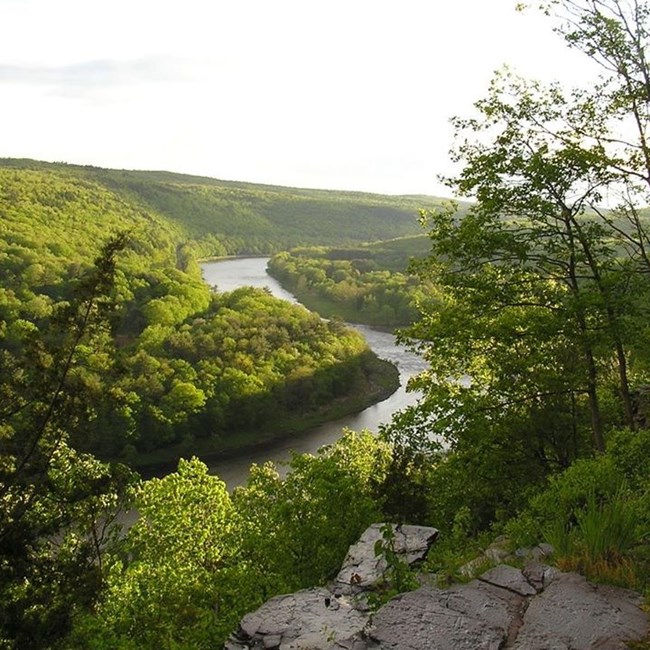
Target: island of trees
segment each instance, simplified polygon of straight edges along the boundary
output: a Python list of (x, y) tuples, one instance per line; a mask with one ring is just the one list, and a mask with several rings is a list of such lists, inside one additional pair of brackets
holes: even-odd
[[(0, 646), (7, 648), (217, 648), (243, 615), (273, 595), (328, 581), (348, 547), (370, 523), (383, 520), (435, 525), (442, 533), (424, 568), (446, 580), (487, 541), (504, 534), (514, 547), (546, 541), (554, 545), (554, 563), (597, 580), (650, 592), (649, 304), (650, 80), (646, 52), (650, 6), (640, 0), (561, 0), (542, 4), (569, 46), (583, 52), (600, 68), (598, 83), (570, 92), (500, 72), (470, 117), (454, 119), (458, 144), (452, 153), (462, 170), (447, 183), (466, 203), (461, 207), (422, 197), (389, 197), (256, 186), (157, 172), (128, 172), (15, 160), (0, 161)], [(391, 389), (396, 375), (373, 357), (362, 339), (342, 325), (248, 287), (229, 293), (211, 292), (201, 278), (198, 258), (239, 253), (273, 253), (271, 272), (321, 313), (392, 327), (428, 361), (429, 369), (412, 382), (423, 396), (417, 405), (397, 414), (378, 436), (352, 431), (316, 455), (294, 455), (284, 479), (272, 464), (252, 467), (249, 483), (230, 494), (199, 458), (255, 442), (257, 431), (288, 435), (332, 407), (357, 408), (350, 395), (373, 399)], [(178, 459), (177, 469), (144, 481), (133, 468)], [(140, 516), (127, 533), (115, 525), (120, 513), (134, 507)]]

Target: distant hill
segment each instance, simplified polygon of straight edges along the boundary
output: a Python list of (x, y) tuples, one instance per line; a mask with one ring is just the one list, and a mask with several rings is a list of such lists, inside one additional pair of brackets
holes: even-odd
[[(161, 171), (129, 171), (20, 159), (0, 159), (0, 178), (10, 179), (16, 195), (22, 182), (35, 209), (40, 201), (47, 210), (54, 209), (61, 213), (77, 210), (80, 196), (84, 196), (82, 203), (92, 203), (94, 199), (103, 198), (92, 209), (101, 211), (101, 203), (107, 204), (117, 221), (144, 220), (156, 224), (182, 241), (192, 241), (197, 253), (203, 256), (270, 253), (300, 245), (323, 245), (344, 246), (414, 235), (423, 233), (417, 221), (418, 211), (440, 203), (441, 199), (424, 196), (394, 196), (364, 193), (293, 188), (228, 181)], [(1, 199), (11, 204), (11, 196), (6, 194)]]

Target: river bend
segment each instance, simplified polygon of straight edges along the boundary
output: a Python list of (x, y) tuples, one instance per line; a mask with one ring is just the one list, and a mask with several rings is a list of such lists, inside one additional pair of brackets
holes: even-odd
[[(322, 446), (336, 441), (344, 428), (360, 431), (364, 428), (376, 433), (380, 425), (389, 422), (393, 413), (417, 401), (417, 394), (406, 392), (406, 382), (426, 367), (423, 360), (395, 342), (393, 334), (362, 325), (349, 325), (362, 332), (370, 347), (378, 356), (395, 364), (400, 372), (400, 388), (388, 398), (361, 411), (321, 425), (298, 436), (272, 442), (262, 449), (254, 449), (232, 458), (209, 463), (210, 471), (225, 481), (229, 489), (246, 483), (251, 463), (261, 464), (269, 460), (279, 463), (287, 462), (292, 451), (303, 453), (314, 453)], [(231, 259), (202, 263), (202, 271), (205, 282), (221, 291), (230, 291), (242, 286), (267, 287), (274, 296), (298, 303), (294, 296), (282, 288), (280, 284), (266, 272), (267, 258), (256, 257)]]

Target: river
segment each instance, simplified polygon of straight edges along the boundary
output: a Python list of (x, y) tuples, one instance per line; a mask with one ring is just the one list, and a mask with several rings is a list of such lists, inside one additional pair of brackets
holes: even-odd
[[(381, 358), (389, 360), (399, 368), (401, 387), (388, 398), (357, 413), (323, 424), (296, 437), (277, 441), (262, 449), (253, 450), (235, 458), (209, 463), (210, 471), (225, 481), (229, 489), (246, 483), (251, 463), (261, 464), (269, 460), (282, 464), (288, 460), (292, 451), (303, 453), (314, 453), (322, 446), (336, 441), (345, 427), (358, 431), (365, 429), (376, 432), (381, 424), (389, 422), (393, 413), (417, 401), (417, 394), (405, 392), (407, 380), (425, 368), (423, 360), (395, 342), (393, 334), (362, 325), (350, 325), (362, 333), (373, 351)], [(239, 258), (202, 263), (203, 277), (207, 283), (221, 291), (229, 291), (242, 286), (267, 287), (274, 296), (298, 303), (294, 296), (282, 288), (280, 284), (266, 272), (267, 258)]]

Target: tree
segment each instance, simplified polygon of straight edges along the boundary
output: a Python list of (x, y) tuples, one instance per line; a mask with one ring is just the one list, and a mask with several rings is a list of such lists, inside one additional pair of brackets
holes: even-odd
[(234, 551), (231, 542), (234, 511), (225, 485), (218, 477), (208, 475), (207, 467), (196, 458), (180, 461), (177, 472), (141, 483), (133, 503), (140, 516), (125, 539), (119, 552), (112, 554), (108, 561), (107, 584), (94, 615), (81, 615), (72, 638), (73, 646), (86, 647), (90, 645), (121, 648), (159, 648), (164, 647), (203, 648), (214, 647), (234, 627), (241, 612), (220, 604), (222, 599), (228, 600), (234, 584), (225, 578), (223, 570)]
[(336, 573), (348, 548), (368, 525), (381, 516), (375, 496), (375, 486), (383, 480), (389, 460), (389, 448), (368, 433), (355, 434), (348, 431), (337, 443), (319, 451), (318, 455), (297, 454), (292, 457), (289, 474), (283, 480), (273, 465), (253, 466), (247, 486), (235, 490), (233, 501), (242, 519), (242, 537), (239, 545), (252, 560), (252, 564), (260, 568), (260, 585), (271, 575), (270, 589), (292, 590), (325, 582)]
[[(489, 475), (486, 459), (508, 448), (520, 468), (529, 468), (531, 478), (565, 466), (585, 451), (585, 433), (590, 431), (593, 450), (604, 451), (606, 428), (613, 423), (635, 424), (630, 385), (630, 358), (643, 345), (639, 338), (648, 298), (646, 236), (638, 200), (647, 198), (648, 162), (646, 140), (648, 100), (643, 49), (648, 13), (646, 5), (635, 1), (632, 7), (614, 0), (568, 0), (554, 4), (571, 11), (569, 25), (562, 28), (569, 43), (604, 63), (602, 78), (594, 91), (566, 91), (556, 84), (547, 87), (520, 79), (507, 71), (496, 74), (487, 97), (475, 104), (476, 117), (453, 119), (458, 144), (452, 154), (462, 171), (446, 181), (458, 194), (476, 200), (466, 215), (459, 219), (452, 210), (423, 213), (422, 222), (429, 230), (432, 246), (431, 257), (417, 268), (420, 277), (441, 287), (444, 298), (432, 304), (420, 301), (421, 320), (407, 331), (407, 338), (428, 358), (432, 369), (413, 383), (426, 394), (418, 412), (404, 417), (401, 424), (442, 436), (453, 451), (466, 459), (475, 473)], [(627, 121), (636, 126), (636, 140), (628, 141), (625, 131)], [(612, 197), (627, 199), (612, 211)], [(526, 471), (516, 470), (521, 485), (526, 484)]]
[(68, 632), (72, 610), (93, 602), (101, 577), (102, 551), (109, 539), (111, 526), (128, 493), (131, 475), (125, 468), (103, 464), (90, 456), (78, 453), (69, 444), (69, 432), (83, 410), (70, 390), (70, 380), (79, 361), (79, 350), (104, 327), (112, 303), (110, 297), (116, 255), (124, 246), (125, 236), (119, 236), (107, 242), (91, 270), (79, 280), (72, 300), (61, 309), (48, 328), (40, 330), (33, 324), (24, 322), (14, 346), (5, 347), (0, 355), (1, 377), (0, 396), (0, 643), (6, 648), (47, 647)]
[(231, 500), (221, 479), (210, 475), (206, 466), (195, 458), (179, 461), (178, 472), (140, 484), (134, 504), (141, 516), (129, 532), (122, 546), (108, 558), (107, 587), (94, 612), (79, 616), (70, 643), (71, 647), (150, 648), (172, 647), (192, 649), (219, 647), (243, 615), (274, 595), (323, 582), (335, 575), (347, 550), (363, 530), (379, 516), (379, 507), (373, 496), (376, 483), (382, 480), (390, 455), (387, 446), (369, 433), (356, 435), (348, 432), (339, 442), (316, 455), (294, 455), (287, 478), (282, 479), (271, 463), (253, 468), (247, 486), (236, 489)]

